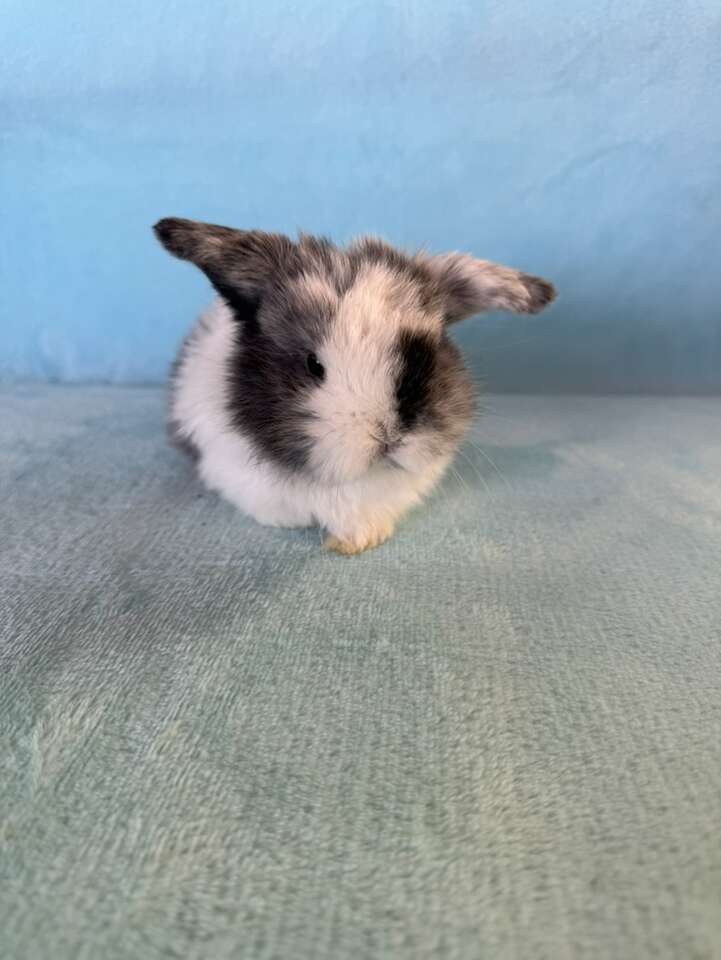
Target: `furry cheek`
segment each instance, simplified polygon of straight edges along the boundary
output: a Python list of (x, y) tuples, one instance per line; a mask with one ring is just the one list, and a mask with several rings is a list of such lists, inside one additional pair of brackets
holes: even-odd
[(440, 459), (449, 458), (457, 448), (458, 443), (438, 433), (428, 430), (420, 430), (407, 436), (392, 456), (392, 461), (399, 467), (411, 473), (421, 473)]
[(311, 420), (307, 429), (307, 434), (311, 442), (306, 468), (311, 473), (321, 482), (327, 484), (337, 484), (356, 480), (365, 474), (372, 464), (377, 445), (369, 438), (366, 430), (352, 429), (347, 424), (335, 423), (315, 418)]
[(366, 419), (356, 412), (343, 409), (327, 390), (322, 389), (314, 391), (305, 404), (307, 415), (305, 433), (310, 443), (306, 465), (306, 469), (322, 483), (337, 484), (355, 480), (367, 472), (377, 453), (377, 444), (371, 436)]
[(368, 472), (378, 461), (383, 433), (394, 420), (393, 382), (387, 371), (384, 353), (374, 350), (355, 351), (355, 356), (362, 358), (361, 362), (349, 363), (348, 356), (354, 354), (348, 345), (325, 344), (320, 355), (326, 369), (326, 379), (305, 398), (303, 404), (308, 420), (305, 432), (310, 444), (306, 468), (322, 483), (335, 484), (354, 481)]

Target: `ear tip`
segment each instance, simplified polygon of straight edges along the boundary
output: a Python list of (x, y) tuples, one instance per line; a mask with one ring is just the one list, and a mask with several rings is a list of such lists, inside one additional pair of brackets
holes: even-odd
[(543, 278), (527, 275), (523, 275), (523, 281), (529, 296), (528, 313), (538, 313), (550, 304), (556, 299), (557, 292), (553, 284)]
[(179, 256), (183, 256), (183, 249), (187, 241), (187, 232), (186, 228), (189, 221), (174, 217), (168, 217), (160, 220), (153, 225), (153, 230), (155, 235), (162, 245), (170, 252)]
[(154, 232), (159, 239), (164, 239), (165, 237), (170, 235), (179, 222), (178, 218), (170, 217), (162, 218), (155, 223), (152, 228)]

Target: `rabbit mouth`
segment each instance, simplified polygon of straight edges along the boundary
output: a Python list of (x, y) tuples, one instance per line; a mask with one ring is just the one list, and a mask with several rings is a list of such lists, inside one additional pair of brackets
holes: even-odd
[(382, 457), (381, 462), (384, 466), (394, 471), (410, 472), (407, 467), (397, 460), (392, 455)]
[(396, 455), (399, 451), (400, 443), (380, 445), (377, 454), (372, 463), (372, 466), (379, 466), (394, 471), (410, 472), (406, 466), (398, 460)]
[(401, 466), (394, 458), (394, 454), (398, 451), (402, 443), (402, 437), (391, 432), (381, 424), (378, 431), (370, 434), (371, 438), (377, 445), (377, 449), (375, 462), (389, 463), (396, 466)]

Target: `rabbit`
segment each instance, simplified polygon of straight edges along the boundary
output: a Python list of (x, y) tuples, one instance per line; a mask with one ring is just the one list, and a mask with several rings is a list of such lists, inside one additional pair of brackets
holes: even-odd
[(474, 414), (474, 389), (459, 352), (447, 335), (448, 326), (479, 312), (494, 309), (536, 314), (555, 298), (554, 287), (545, 280), (462, 253), (404, 253), (374, 237), (361, 237), (343, 249), (326, 239), (301, 233), (295, 241), (281, 234), (244, 230), (170, 217), (156, 223), (154, 233), (168, 252), (198, 266), (219, 294), (183, 342), (171, 376), (169, 428), (173, 439), (196, 457), (202, 481), (260, 523), (284, 527), (321, 526), (326, 532), (325, 547), (348, 556), (382, 544), (393, 533), (396, 522), (434, 488), (452, 459)]

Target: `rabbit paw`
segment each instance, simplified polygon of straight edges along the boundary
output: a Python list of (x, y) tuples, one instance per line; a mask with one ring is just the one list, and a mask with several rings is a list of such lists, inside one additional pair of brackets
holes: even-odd
[(346, 556), (354, 555), (379, 546), (391, 536), (394, 529), (393, 521), (379, 521), (367, 527), (349, 537), (338, 537), (334, 535), (329, 535), (324, 542), (324, 548)]

